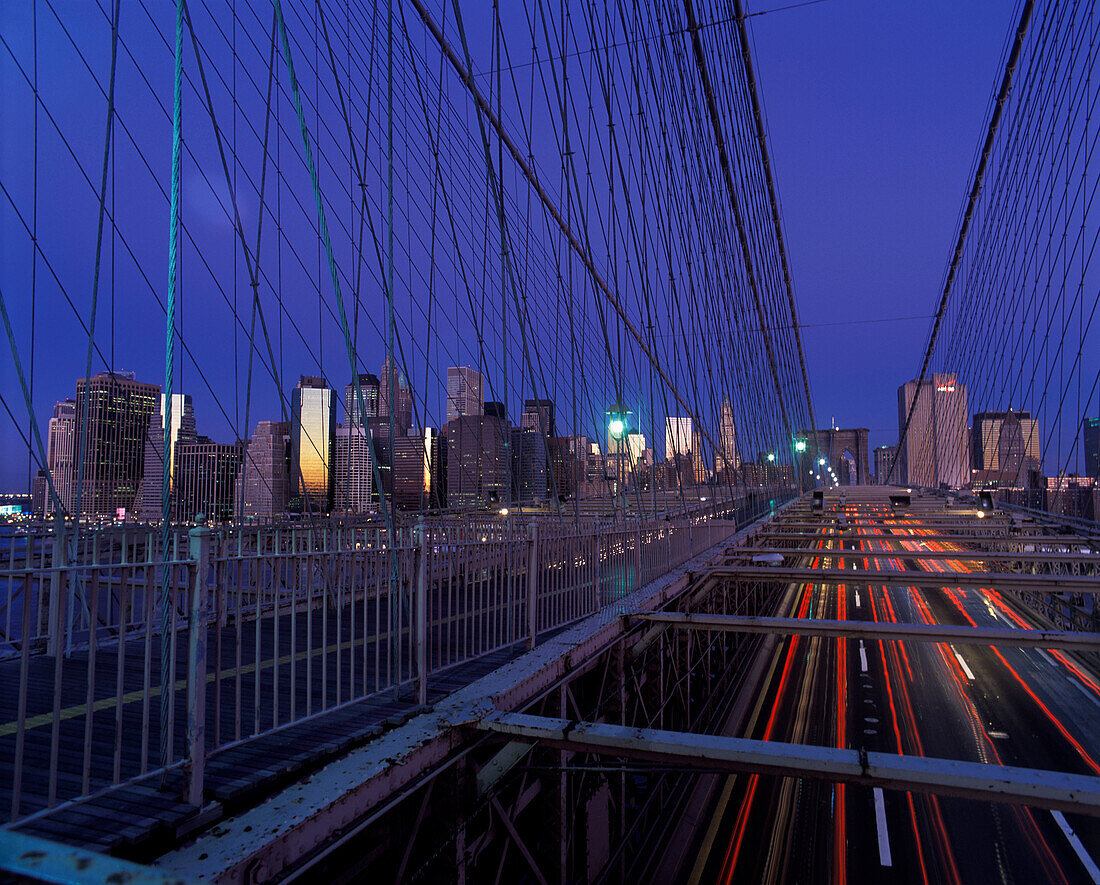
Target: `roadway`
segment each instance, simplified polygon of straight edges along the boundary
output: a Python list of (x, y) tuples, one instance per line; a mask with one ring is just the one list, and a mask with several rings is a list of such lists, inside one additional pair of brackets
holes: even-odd
[[(827, 639), (798, 636), (779, 641), (741, 736), (1100, 775), (1100, 683), (1073, 654), (1035, 649)], [(802, 780), (739, 776), (727, 778), (701, 839), (692, 882), (1100, 882), (1100, 822), (1090, 818), (1019, 807)], [(997, 590), (923, 589), (897, 584), (825, 587), (811, 584), (790, 587), (785, 613), (792, 617), (1030, 628), (1040, 626)], [(885, 511), (863, 504), (848, 508), (850, 528), (883, 534), (882, 517), (895, 539), (865, 539), (839, 551), (824, 534), (813, 567), (960, 572), (984, 570), (962, 546), (920, 537), (932, 534), (916, 519), (892, 520)], [(960, 559), (920, 559), (920, 552), (957, 552)]]

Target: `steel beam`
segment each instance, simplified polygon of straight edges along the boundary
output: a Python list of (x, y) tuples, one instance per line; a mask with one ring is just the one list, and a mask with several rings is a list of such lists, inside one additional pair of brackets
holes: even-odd
[(875, 640), (901, 640), (1009, 647), (1027, 647), (1094, 652), (1100, 652), (1100, 633), (1016, 629), (1012, 628), (979, 628), (951, 625), (792, 618), (715, 615), (661, 611), (635, 614), (632, 618), (686, 628), (725, 632), (789, 635), (802, 635)]
[(496, 711), (475, 723), (482, 730), (582, 752), (676, 764), (705, 771), (746, 772), (861, 784), (889, 789), (923, 792), (984, 801), (1034, 806), (1100, 817), (1100, 778), (1068, 773), (917, 756), (909, 756), (632, 727)]
[[(1016, 552), (1006, 551), (938, 551), (903, 549), (891, 550), (862, 550), (831, 548), (779, 548), (772, 546), (731, 548), (724, 556), (731, 560), (762, 554), (777, 553), (785, 557), (807, 557), (826, 556), (830, 557), (895, 558), (943, 561), (947, 560), (982, 561), (1003, 563), (1044, 564), (1049, 563), (1091, 565), (1100, 571), (1100, 554)], [(916, 542), (925, 538), (904, 539), (898, 537), (898, 541)]]
[(828, 525), (820, 524), (817, 531), (769, 531), (756, 533), (753, 540), (758, 542), (791, 541), (820, 542), (829, 541), (889, 540), (894, 542), (918, 540), (965, 544), (978, 544), (982, 543), (1047, 544), (1053, 546), (1082, 546), (1096, 548), (1097, 541), (1074, 536), (1045, 534), (970, 533), (965, 535), (936, 532), (914, 535), (900, 534), (896, 532), (866, 531), (831, 531)]
[(975, 589), (990, 587), (1038, 592), (1068, 592), (1086, 594), (1100, 594), (1100, 581), (1095, 577), (1064, 575), (973, 572), (941, 572), (795, 567), (718, 566), (708, 570), (707, 577), (732, 580), (791, 583), (916, 586), (927, 587), (957, 587)]
[(11, 874), (19, 880), (56, 883), (94, 883), (113, 882), (131, 885), (183, 885), (196, 880), (178, 873), (164, 871), (100, 853), (32, 836), (15, 831), (0, 829), (0, 871)]

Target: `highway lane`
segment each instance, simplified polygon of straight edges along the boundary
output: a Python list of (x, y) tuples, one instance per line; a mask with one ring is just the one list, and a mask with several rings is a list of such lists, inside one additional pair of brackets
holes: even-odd
[[(1032, 649), (953, 648), (946, 644), (844, 641), (793, 637), (779, 644), (745, 736), (1100, 774), (1100, 683), (1071, 655)], [(1009, 806), (797, 780), (729, 777), (702, 845), (694, 881), (749, 882), (865, 881), (870, 882), (1092, 882), (1100, 877), (1092, 859), (1100, 856), (1100, 833), (1092, 819)], [(952, 587), (927, 592), (904, 584), (900, 583), (866, 588), (802, 586), (792, 602), (791, 616), (1001, 626), (1034, 627), (1030, 618), (993, 589), (965, 592)], [(899, 540), (861, 540), (859, 550), (829, 551), (827, 538), (819, 564), (951, 572), (977, 569), (973, 553), (960, 550), (960, 560), (921, 560), (921, 550), (952, 551), (956, 548), (921, 539), (919, 524), (889, 524)], [(862, 507), (849, 513), (853, 527), (870, 526), (870, 517), (886, 515)]]

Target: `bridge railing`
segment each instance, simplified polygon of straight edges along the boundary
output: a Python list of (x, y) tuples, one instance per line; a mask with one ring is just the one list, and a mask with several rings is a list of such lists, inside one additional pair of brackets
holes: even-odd
[[(11, 820), (186, 761), (182, 724), (187, 714), (186, 684), (191, 658), (187, 644), (197, 572), (196, 563), (190, 559), (156, 564), (55, 566), (7, 574), (11, 603), (18, 616), (21, 640), (15, 641), (16, 657), (7, 659), (0, 685), (0, 782)], [(162, 612), (167, 614), (168, 631), (160, 630)], [(166, 740), (162, 749), (162, 702)], [(167, 663), (162, 684), (162, 657)]]
[[(699, 516), (579, 526), (565, 521), (465, 521), (459, 524), (425, 521), (402, 533), (392, 549), (377, 532), (345, 533), (335, 550), (273, 534), (261, 545), (233, 544), (206, 528), (192, 529), (190, 557), (162, 563), (148, 560), (152, 538), (145, 539), (141, 557), (130, 546), (124, 563), (118, 545), (103, 544), (103, 562), (53, 566), (50, 555), (7, 570), (9, 618), (18, 628), (8, 633), (7, 675), (0, 679), (0, 783), (13, 820), (151, 773), (185, 765), (192, 802), (202, 801), (204, 761), (212, 752), (388, 690), (427, 700), (431, 678), (496, 651), (532, 645), (547, 634), (611, 604), (732, 534), (738, 523)], [(162, 636), (161, 588), (167, 574), (169, 619)]]

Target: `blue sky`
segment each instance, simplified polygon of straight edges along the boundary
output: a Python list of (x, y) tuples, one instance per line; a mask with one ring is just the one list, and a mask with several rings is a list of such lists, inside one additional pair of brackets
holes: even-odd
[[(916, 373), (978, 146), (1001, 69), (1006, 39), (1019, 11), (1009, 2), (917, 3), (828, 0), (817, 4), (752, 17), (750, 26), (819, 423), (870, 427), (872, 446), (892, 442), (896, 432), (896, 386)], [(104, 107), (87, 72), (44, 3), (39, 6), (39, 62), (44, 91), (90, 176), (97, 181)], [(34, 345), (34, 408), (43, 432), (52, 402), (72, 394), (87, 340), (39, 260)], [(111, 286), (106, 266), (97, 341), (109, 357), (114, 319), (115, 366), (155, 382), (162, 378), (163, 319), (133, 273)], [(75, 181), (38, 210), (53, 266), (82, 307), (88, 300), (95, 213), (86, 183)], [(127, 206), (130, 242), (150, 257), (152, 285), (162, 288), (165, 214), (141, 183), (144, 168), (120, 132), (113, 182), (115, 200)], [(14, 136), (0, 143), (0, 180), (25, 212), (34, 169), (28, 164), (26, 88), (7, 48), (0, 47), (0, 126)], [(0, 202), (0, 279), (24, 365), (30, 366), (29, 239), (7, 202)], [(240, 374), (245, 353), (224, 317), (183, 308), (188, 336), (218, 380), (239, 392), (218, 405), (241, 420)], [(219, 216), (218, 195), (189, 178), (184, 187), (185, 218), (208, 235), (208, 253), (230, 265), (233, 252), (232, 230)], [(26, 447), (9, 416), (0, 412), (0, 490), (22, 490), (27, 476)], [(29, 4), (0, 4), (0, 34), (27, 70), (32, 61)], [(129, 112), (128, 123), (156, 158), (167, 159), (168, 130), (162, 113), (150, 101), (141, 113)], [(53, 4), (79, 43), (84, 33), (106, 34), (101, 4)], [(122, 3), (129, 47), (155, 46), (160, 34), (136, 4)], [(70, 163), (63, 144), (43, 134), (39, 155), (40, 188), (49, 191), (54, 171)], [(0, 390), (25, 433), (25, 413), (10, 354), (0, 349)], [(200, 430), (218, 436), (215, 410), (185, 366), (182, 388), (195, 394)], [(301, 325), (320, 322), (328, 361), (343, 346), (330, 321), (306, 305)], [(99, 38), (81, 44), (92, 70), (106, 70), (108, 42)], [(192, 255), (184, 264), (185, 286), (211, 289), (221, 281), (204, 281)], [(283, 367), (283, 391), (312, 367), (290, 358)], [(273, 393), (253, 407), (250, 422), (277, 414)], [(132, 67), (120, 66), (120, 90), (140, 87)], [(152, 76), (168, 78), (165, 50), (151, 64)], [(469, 28), (482, 43), (486, 25), (470, 12)], [(321, 256), (310, 254), (311, 271), (322, 281)], [(243, 310), (248, 301), (235, 290), (227, 296)], [(192, 122), (202, 107), (195, 103), (186, 112)], [(242, 198), (245, 221), (255, 206)], [(40, 132), (50, 129), (40, 113)], [(380, 358), (366, 367), (378, 372)], [(308, 192), (301, 211), (308, 217)]]

